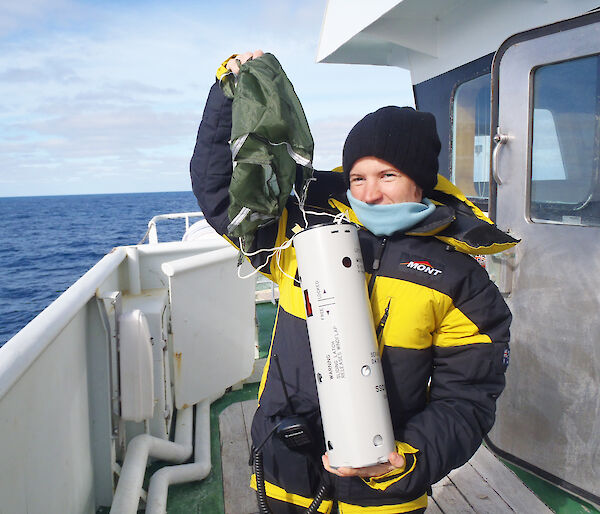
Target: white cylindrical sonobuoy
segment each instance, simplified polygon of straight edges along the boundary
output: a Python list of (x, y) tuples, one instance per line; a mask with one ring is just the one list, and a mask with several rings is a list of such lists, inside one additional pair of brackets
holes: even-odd
[(356, 226), (348, 224), (329, 224), (312, 227), (296, 235), (294, 241), (299, 273), (306, 307), (307, 323), (324, 433), (330, 464), (334, 467), (362, 467), (388, 461), (389, 453), (395, 450), (395, 443), (381, 363), (366, 285), (363, 261)]

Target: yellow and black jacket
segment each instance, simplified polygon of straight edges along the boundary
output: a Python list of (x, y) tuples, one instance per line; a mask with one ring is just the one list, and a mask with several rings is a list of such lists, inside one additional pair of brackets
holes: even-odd
[[(381, 238), (362, 228), (359, 233), (371, 302), (373, 320), (379, 342), (398, 451), (405, 456), (406, 467), (369, 480), (331, 476), (330, 497), (337, 500), (342, 513), (374, 512), (381, 514), (407, 512), (427, 506), (427, 488), (470, 458), (495, 420), (495, 402), (504, 387), (504, 374), (508, 361), (510, 311), (484, 269), (468, 253), (493, 253), (515, 245), (516, 241), (500, 231), (441, 176), (436, 191), (427, 194), (438, 206), (432, 215), (408, 232)], [(294, 248), (290, 246), (261, 270), (279, 285), (280, 300), (270, 353), (278, 355), (289, 396), (296, 412), (308, 416), (316, 436), (322, 436), (316, 387), (305, 320), (303, 295), (294, 278), (297, 272)], [(215, 84), (208, 97), (191, 164), (193, 190), (208, 221), (223, 235), (227, 226), (228, 188), (232, 171), (231, 154), (228, 143), (231, 131), (231, 102)], [(275, 437), (262, 447), (268, 496), (307, 507), (316, 490), (321, 472), (320, 455), (325, 452), (322, 440), (312, 456), (290, 451)], [(267, 363), (259, 390), (259, 407), (252, 426), (253, 444), (260, 444), (281, 417), (290, 414), (277, 371)], [(340, 173), (315, 172), (316, 181), (308, 188), (307, 211), (337, 213), (344, 210), (353, 218), (345, 197), (346, 187)], [(258, 230), (253, 248), (271, 248), (281, 245), (305, 224), (297, 204), (290, 198), (279, 221)], [(269, 252), (263, 252), (251, 258), (255, 267), (264, 264)], [(308, 225), (324, 223), (324, 217), (308, 213)], [(324, 501), (319, 512), (329, 512), (331, 501)]]

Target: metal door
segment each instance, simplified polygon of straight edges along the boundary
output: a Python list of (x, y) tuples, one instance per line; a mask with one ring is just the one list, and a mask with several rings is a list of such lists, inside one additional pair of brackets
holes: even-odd
[(498, 132), (495, 154), (496, 203), (495, 218), (499, 227), (522, 240), (512, 253), (495, 259), (500, 266), (500, 286), (513, 313), (511, 332), (511, 356), (506, 389), (499, 401), (497, 421), (488, 439), (497, 453), (597, 505), (600, 501), (600, 190), (598, 177), (600, 128), (600, 16), (596, 13), (510, 38), (499, 50), (494, 61), (495, 107)]

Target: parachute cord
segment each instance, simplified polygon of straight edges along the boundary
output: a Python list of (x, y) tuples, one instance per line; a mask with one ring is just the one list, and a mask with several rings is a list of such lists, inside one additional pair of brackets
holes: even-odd
[(299, 196), (294, 186), (293, 190), (295, 194), (298, 201), (299, 208), (302, 214), (304, 222), (306, 228), (308, 227), (308, 223), (306, 215), (305, 207), (305, 203), (308, 193), (308, 189), (311, 183), (317, 179), (311, 176), (306, 182), (303, 188), (301, 196)]
[(304, 211), (309, 214), (320, 216), (327, 216), (333, 219), (333, 223), (340, 224), (345, 221), (346, 222), (351, 223), (357, 226), (360, 226), (350, 220), (348, 210), (334, 214), (324, 212)]
[(237, 268), (237, 274), (240, 279), (246, 279), (251, 277), (255, 275), (269, 263), (269, 261), (273, 254), (272, 254), (267, 257), (267, 258), (263, 264), (256, 268), (251, 272), (248, 274), (244, 276), (241, 275), (241, 263)]
[[(238, 277), (244, 279), (252, 277), (267, 265), (274, 256), (276, 261), (277, 266), (280, 272), (295, 283), (301, 283), (295, 278), (288, 274), (282, 269), (280, 261), (282, 251), (290, 247), (296, 234), (279, 246), (266, 249), (259, 249), (253, 252), (247, 252), (243, 250), (241, 238), (239, 240), (239, 248), (241, 253), (248, 258), (257, 255), (262, 252), (271, 252), (266, 258), (264, 263), (260, 266), (256, 268), (249, 274), (245, 276), (241, 276), (241, 264), (238, 268)], [(292, 192), (297, 198), (299, 207), (303, 217), (305, 228), (308, 228), (307, 214), (319, 216), (325, 216), (333, 218), (333, 223), (340, 224), (345, 221), (351, 223), (348, 210), (334, 214), (323, 212), (307, 211), (305, 208), (305, 203), (307, 196), (310, 183), (317, 180), (314, 177), (310, 177), (304, 186), (301, 194), (299, 196), (294, 185)]]
[(343, 223), (345, 221), (354, 224), (355, 226), (359, 226), (355, 223), (351, 222), (348, 210), (344, 210), (346, 211), (339, 212), (334, 218), (334, 223), (339, 224)]
[(247, 257), (251, 257), (257, 255), (262, 252), (273, 252), (267, 257), (271, 257), (276, 251), (281, 250), (288, 248), (291, 244), (291, 239), (287, 240), (281, 245), (276, 247), (265, 249), (259, 249), (253, 252), (245, 252), (242, 247), (241, 238), (239, 238), (240, 245), (239, 247), (240, 251), (243, 255)]
[(248, 253), (241, 248), (241, 240), (240, 243), (240, 251), (244, 256), (248, 257), (256, 255), (261, 252), (266, 251), (271, 251), (272, 253), (267, 256), (265, 262), (260, 266), (256, 268), (250, 273), (244, 276), (241, 275), (241, 266), (238, 266), (238, 278), (245, 279), (252, 277), (267, 265), (275, 255), (277, 265), (282, 274), (286, 276), (295, 282), (299, 282), (295, 278), (290, 276), (281, 268), (280, 259), (281, 252), (291, 246), (293, 242), (294, 235), (280, 246), (269, 249), (263, 249)]
[[(300, 286), (300, 282), (296, 278), (291, 276), (285, 272), (282, 268), (280, 264), (280, 259), (281, 251), (277, 251), (275, 254), (276, 256), (276, 262), (279, 269), (283, 275), (284, 275)], [(291, 241), (295, 235), (289, 240)]]

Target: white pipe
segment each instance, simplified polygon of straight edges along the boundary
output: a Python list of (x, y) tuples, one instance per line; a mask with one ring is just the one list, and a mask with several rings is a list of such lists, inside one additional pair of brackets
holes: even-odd
[(210, 426), (210, 400), (205, 400), (196, 406), (195, 453), (194, 463), (165, 467), (156, 472), (151, 478), (148, 490), (146, 514), (166, 514), (168, 490), (169, 485), (200, 480), (204, 479), (209, 473), (211, 469)]
[(175, 443), (145, 434), (139, 435), (133, 438), (128, 446), (110, 512), (112, 514), (135, 514), (137, 510), (147, 463), (149, 457), (155, 457), (162, 460), (178, 463), (185, 461), (192, 455), (193, 408), (177, 410)]

